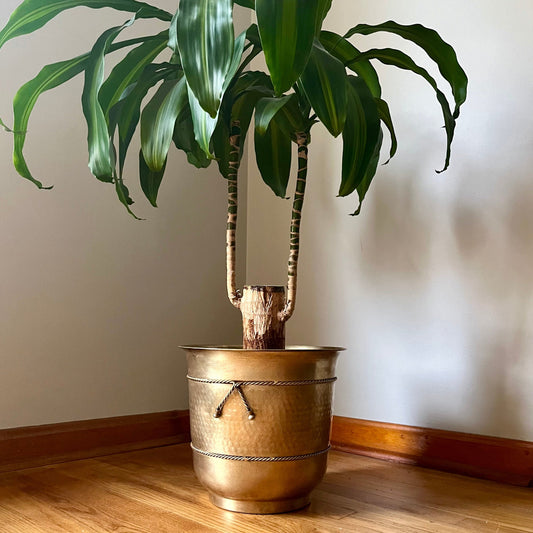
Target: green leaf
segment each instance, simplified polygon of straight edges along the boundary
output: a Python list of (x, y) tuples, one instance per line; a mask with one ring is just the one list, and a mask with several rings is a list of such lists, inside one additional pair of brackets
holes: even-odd
[(188, 86), (188, 95), (195, 136), (196, 141), (209, 159), (214, 159), (214, 156), (211, 152), (211, 139), (218, 120), (218, 115), (214, 118), (209, 115), (201, 106), (191, 89)]
[(318, 117), (335, 138), (343, 131), (346, 118), (346, 84), (347, 78), (343, 63), (326, 51), (319, 41), (315, 41), (309, 61), (300, 79), (300, 86)]
[[(23, 153), (30, 116), (38, 99), (42, 93), (67, 82), (74, 77), (84, 71), (87, 65), (88, 53), (75, 58), (45, 66), (36, 77), (21, 87), (15, 96), (13, 105), (14, 113), (14, 148), (13, 159), (15, 168), (20, 175), (36, 184), (39, 188), (43, 188), (41, 182), (35, 179), (29, 169)], [(151, 39), (145, 37), (115, 43), (109, 48), (110, 52)]]
[(443, 169), (437, 172), (442, 172), (448, 168), (451, 155), (451, 145), (453, 140), (456, 123), (451, 111), (446, 97), (442, 91), (440, 91), (435, 80), (424, 68), (420, 67), (407, 55), (399, 50), (391, 49), (374, 49), (364, 52), (361, 56), (362, 59), (376, 59), (385, 64), (395, 66), (402, 69), (410, 71), (424, 78), (431, 86), (435, 90), (437, 99), (442, 109), (447, 139), (447, 143), (445, 161)]
[[(229, 164), (232, 148), (229, 141), (230, 133), (229, 127), (225, 120), (219, 120), (217, 124), (212, 137), (213, 149), (220, 173), (225, 179), (229, 179), (230, 166)], [(241, 149), (240, 154), (240, 158), (242, 158), (243, 150)]]
[(125, 207), (128, 213), (138, 220), (142, 220), (136, 216), (131, 209), (130, 206), (134, 203), (130, 196), (129, 190), (120, 177), (116, 177), (114, 181), (115, 185), (115, 189), (118, 197), (120, 201)]
[(185, 108), (179, 117), (174, 128), (173, 139), (175, 146), (186, 153), (188, 162), (198, 168), (206, 168), (210, 165), (212, 160), (208, 158), (198, 144), (195, 138), (191, 113), (189, 108)]
[(275, 116), (270, 122), (269, 126), (263, 135), (256, 127), (255, 132), (255, 151), (257, 164), (263, 180), (273, 191), (278, 197), (286, 198), (286, 191), (290, 175), (291, 157), (291, 140), (279, 125)]
[(161, 172), (165, 166), (177, 118), (187, 105), (187, 87), (185, 78), (181, 76), (181, 79), (164, 81), (153, 97), (144, 108), (141, 117), (141, 143), (144, 160), (148, 167), (154, 172)]
[(468, 80), (464, 71), (458, 62), (456, 54), (452, 46), (445, 42), (435, 30), (429, 29), (419, 24), (407, 25), (402, 25), (392, 21), (387, 22), (377, 25), (360, 24), (348, 31), (345, 37), (349, 37), (355, 34), (361, 34), (366, 35), (381, 31), (384, 31), (395, 34), (420, 46), (437, 65), (441, 74), (450, 84), (455, 101), (455, 109), (453, 115), (455, 119), (459, 116), (460, 106), (466, 101)]
[(256, 131), (262, 135), (266, 133), (271, 121), (284, 105), (295, 96), (293, 95), (287, 95), (279, 98), (271, 97), (273, 98), (261, 98), (257, 103), (255, 111), (255, 125)]
[(366, 84), (361, 78), (350, 76), (347, 84), (348, 102), (348, 112), (343, 137), (342, 180), (338, 196), (347, 196), (356, 190), (365, 176), (373, 157), (381, 129), (376, 102)]
[(201, 106), (212, 118), (216, 117), (223, 94), (224, 85), (233, 60), (234, 39), (232, 10), (233, 6), (232, 0), (181, 0), (176, 22), (177, 26), (177, 38), (180, 55), (187, 82), (189, 87)]
[(357, 210), (351, 215), (354, 216), (360, 215), (362, 205), (376, 172), (379, 161), (383, 138), (383, 133), (380, 127), (376, 145), (373, 153), (368, 165), (367, 170), (363, 178), (357, 187), (357, 190), (359, 198), (359, 204)]
[(25, 0), (15, 9), (6, 25), (0, 33), (0, 48), (4, 45), (7, 41), (18, 36), (31, 33), (42, 27), (57, 15), (66, 10), (80, 6), (92, 8), (102, 8), (107, 7), (127, 12), (136, 13), (138, 18), (157, 18), (169, 22), (173, 16), (169, 13), (145, 3), (132, 0)]
[(153, 207), (157, 207), (157, 196), (164, 174), (166, 166), (166, 159), (162, 167), (162, 168), (156, 171), (152, 170), (144, 159), (142, 149), (139, 153), (139, 170), (141, 187), (145, 195)]
[(291, 88), (300, 76), (306, 66), (311, 50), (315, 33), (317, 17), (321, 4), (321, 0), (256, 0), (256, 11), (259, 31), (267, 65), (272, 79), (276, 94), (280, 95)]
[(147, 41), (131, 51), (115, 66), (99, 91), (99, 97), (100, 103), (106, 117), (110, 110), (121, 98), (125, 90), (138, 79), (145, 67), (153, 61), (167, 46), (168, 35), (168, 31), (164, 31), (157, 35), (155, 39)]
[(376, 99), (376, 102), (378, 110), (379, 118), (385, 125), (389, 131), (391, 139), (391, 145), (390, 149), (389, 158), (384, 164), (388, 163), (396, 153), (397, 149), (397, 139), (392, 119), (389, 108), (387, 102), (381, 99)]
[(318, 10), (315, 31), (315, 35), (317, 35), (321, 32), (322, 25), (330, 9), (332, 4), (332, 0), (319, 0), (319, 8)]
[(381, 89), (379, 79), (376, 71), (369, 60), (364, 60), (360, 58), (361, 52), (355, 48), (352, 44), (343, 37), (337, 34), (327, 31), (320, 32), (320, 40), (328, 52), (338, 59), (348, 68), (349, 68), (364, 80), (375, 98), (381, 98)]
[(110, 146), (110, 141), (106, 117), (98, 99), (98, 94), (104, 80), (104, 57), (110, 45), (123, 29), (133, 24), (135, 16), (131, 20), (122, 25), (109, 29), (101, 35), (90, 52), (85, 70), (85, 81), (82, 96), (82, 105), (88, 128), (89, 167), (93, 175), (102, 181), (112, 182), (115, 168), (115, 158)]
[(155, 86), (158, 82), (173, 75), (174, 69), (169, 64), (151, 64), (146, 66), (139, 78), (129, 93), (119, 104), (121, 107), (117, 120), (119, 132), (119, 176), (122, 176), (123, 170), (128, 149), (140, 119), (141, 112), (140, 110), (142, 101), (151, 87)]
[(27, 132), (27, 127), (31, 113), (40, 95), (44, 92), (54, 88), (66, 82), (82, 72), (87, 64), (88, 53), (69, 60), (45, 66), (36, 77), (21, 87), (15, 96), (13, 104), (14, 116), (14, 143), (13, 162), (16, 170), (23, 177), (31, 181), (40, 188), (44, 188), (42, 183), (33, 177), (29, 169), (23, 153)]
[(234, 77), (239, 69), (239, 67), (243, 54), (246, 41), (246, 32), (242, 32), (235, 41), (233, 51), (232, 59), (230, 63), (228, 71), (223, 86), (223, 93), (227, 90), (231, 83), (234, 82)]

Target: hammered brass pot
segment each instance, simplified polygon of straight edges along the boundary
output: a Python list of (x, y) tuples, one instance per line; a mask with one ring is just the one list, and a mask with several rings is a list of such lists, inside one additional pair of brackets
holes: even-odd
[(336, 359), (342, 348), (324, 347), (290, 347), (284, 350), (246, 350), (234, 347), (184, 346), (188, 357), (189, 398), (192, 442), (195, 472), (201, 483), (208, 489), (211, 500), (217, 506), (232, 511), (261, 514), (286, 512), (304, 507), (309, 503), (311, 492), (322, 479), (326, 471), (332, 408), (332, 401)]

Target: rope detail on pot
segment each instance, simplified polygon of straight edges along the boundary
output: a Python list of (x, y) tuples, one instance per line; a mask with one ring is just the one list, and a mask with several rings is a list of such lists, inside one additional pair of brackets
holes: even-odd
[(251, 407), (242, 389), (245, 386), (297, 386), (308, 385), (327, 384), (335, 382), (337, 379), (336, 377), (312, 380), (286, 381), (262, 381), (256, 380), (242, 381), (224, 380), (220, 379), (216, 380), (204, 378), (198, 378), (187, 376), (188, 380), (195, 382), (210, 384), (222, 384), (231, 385), (231, 388), (216, 408), (214, 414), (214, 418), (220, 418), (223, 413), (224, 406), (233, 393), (237, 392), (248, 414), (248, 419), (252, 421), (255, 417), (255, 412)]
[(191, 443), (191, 448), (196, 452), (205, 456), (215, 458), (238, 461), (257, 462), (280, 462), (301, 460), (321, 455), (327, 453), (331, 447), (329, 446), (325, 449), (320, 451), (311, 453), (292, 456), (270, 457), (245, 456), (231, 455), (204, 451), (197, 448)]

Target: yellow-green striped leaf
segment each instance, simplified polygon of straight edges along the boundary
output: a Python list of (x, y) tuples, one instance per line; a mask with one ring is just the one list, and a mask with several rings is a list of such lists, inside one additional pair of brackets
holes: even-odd
[(172, 139), (177, 118), (187, 105), (187, 86), (185, 78), (181, 76), (180, 80), (170, 80), (164, 81), (153, 97), (144, 108), (141, 117), (141, 143), (144, 160), (151, 171), (160, 172), (164, 169)]
[(169, 13), (146, 3), (132, 0), (25, 0), (15, 9), (6, 25), (0, 32), (0, 47), (4, 45), (7, 41), (15, 37), (31, 33), (42, 27), (60, 13), (69, 9), (81, 6), (92, 8), (102, 8), (107, 7), (127, 12), (136, 13), (137, 18), (157, 18), (169, 22), (173, 16)]
[(133, 24), (135, 17), (121, 26), (114, 27), (103, 33), (96, 42), (91, 51), (87, 60), (87, 65), (85, 69), (85, 81), (82, 96), (82, 105), (88, 128), (89, 167), (93, 175), (102, 181), (112, 182), (115, 172), (115, 159), (114, 152), (111, 147), (106, 117), (98, 99), (98, 94), (104, 80), (104, 57), (113, 41), (123, 29)]
[(162, 167), (162, 168), (156, 171), (150, 168), (144, 158), (142, 149), (139, 153), (139, 171), (141, 188), (153, 207), (157, 207), (157, 199), (158, 193), (166, 168), (166, 158)]
[(376, 71), (369, 60), (365, 60), (361, 59), (361, 52), (354, 47), (347, 39), (335, 33), (323, 30), (320, 34), (320, 40), (328, 52), (337, 58), (348, 68), (354, 72), (363, 79), (376, 99), (381, 97), (381, 89), (379, 79)]
[(177, 41), (182, 65), (187, 79), (187, 83), (200, 105), (212, 118), (216, 117), (222, 97), (224, 84), (232, 63), (234, 44), (233, 17), (232, 13), (233, 7), (233, 0), (180, 0), (178, 15), (175, 22), (177, 26)]
[(129, 52), (113, 69), (103, 84), (99, 92), (99, 99), (105, 115), (107, 116), (110, 110), (121, 98), (127, 88), (138, 79), (145, 67), (153, 61), (167, 46), (168, 35), (168, 31), (164, 31)]
[(256, 11), (259, 31), (265, 58), (276, 94), (280, 95), (291, 88), (300, 76), (306, 65), (310, 55), (316, 28), (316, 23), (321, 4), (320, 0), (256, 0)]
[(300, 86), (318, 117), (335, 138), (343, 131), (346, 118), (346, 87), (347, 77), (343, 63), (326, 51), (319, 41), (315, 40), (308, 63), (304, 70), (300, 79)]
[(435, 30), (427, 28), (419, 24), (407, 25), (398, 24), (392, 20), (381, 24), (375, 25), (359, 24), (347, 32), (345, 37), (349, 37), (355, 34), (361, 34), (366, 35), (382, 31), (395, 34), (420, 46), (437, 65), (441, 74), (450, 84), (455, 101), (454, 119), (459, 116), (460, 106), (466, 101), (468, 80), (464, 71), (458, 62), (455, 50), (449, 44), (445, 42)]
[(263, 135), (256, 127), (255, 132), (255, 151), (257, 164), (263, 180), (272, 190), (279, 197), (285, 198), (288, 183), (290, 175), (291, 157), (291, 139), (283, 130), (274, 116), (270, 122), (266, 131)]
[(426, 80), (435, 91), (437, 99), (440, 105), (442, 110), (447, 138), (446, 155), (443, 169), (437, 172), (442, 172), (448, 168), (451, 155), (451, 145), (453, 140), (456, 122), (444, 93), (440, 91), (435, 80), (424, 68), (420, 67), (406, 54), (396, 49), (373, 49), (363, 53), (360, 57), (364, 60), (371, 59), (376, 59), (385, 64), (395, 66), (402, 69), (408, 70), (420, 76)]
[(118, 126), (119, 136), (119, 176), (122, 176), (124, 166), (128, 149), (140, 119), (142, 101), (150, 89), (163, 79), (169, 78), (174, 75), (174, 70), (171, 65), (165, 64), (150, 64), (145, 67), (138, 80), (134, 84), (130, 92), (116, 105), (120, 106), (116, 121)]

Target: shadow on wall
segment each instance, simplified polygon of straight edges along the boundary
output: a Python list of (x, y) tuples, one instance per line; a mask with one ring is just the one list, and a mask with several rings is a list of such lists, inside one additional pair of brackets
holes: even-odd
[[(373, 217), (373, 236), (379, 253), (395, 251), (394, 275), (405, 280), (422, 273), (418, 283), (429, 280), (433, 268), (451, 271), (464, 308), (456, 310), (464, 321), (452, 335), (463, 334), (461, 354), (449, 354), (461, 365), (462, 371), (460, 390), (451, 386), (449, 390), (459, 390), (463, 411), (457, 408), (457, 399), (450, 398), (450, 410), (443, 403), (445, 396), (432, 394), (432, 388), (442, 386), (437, 372), (433, 371), (434, 383), (421, 380), (415, 369), (410, 380), (414, 398), (425, 398), (415, 405), (421, 425), (519, 439), (532, 434), (531, 413), (533, 402), (531, 383), (533, 364), (531, 359), (532, 341), (533, 278), (530, 271), (533, 260), (533, 192), (526, 175), (518, 176), (511, 173), (512, 181), (486, 195), (458, 189), (438, 210), (421, 209), (414, 193), (397, 190), (399, 185), (387, 184), (387, 193), (380, 195)], [(408, 252), (401, 252), (402, 243), (386, 239), (387, 228), (402, 228), (402, 223), (409, 230), (402, 242), (408, 243)], [(368, 264), (368, 271), (376, 273), (375, 266), (385, 262), (368, 255), (364, 258), (372, 261), (374, 270)], [(463, 175), (481, 175), (480, 169), (471, 169)], [(410, 260), (397, 261), (406, 255)], [(433, 277), (432, 283), (439, 283), (438, 278)]]
[[(359, 265), (370, 288), (370, 296), (385, 302), (390, 314), (384, 316), (398, 320), (398, 330), (409, 318), (398, 316), (404, 306), (406, 317), (410, 312), (410, 300), (420, 307), (413, 329), (420, 327), (427, 330), (412, 338), (407, 333), (403, 338), (407, 343), (414, 338), (412, 346), (402, 348), (413, 352), (404, 359), (403, 368), (395, 378), (399, 389), (404, 388), (412, 417), (419, 421), (417, 425), (512, 438), (531, 440), (533, 400), (531, 381), (533, 362), (530, 356), (533, 346), (533, 193), (528, 176), (508, 173), (513, 178), (480, 192), (465, 189), (460, 175), (445, 183), (440, 180), (427, 185), (414, 169), (401, 176), (379, 176), (376, 182), (372, 204), (368, 206), (362, 234), (365, 250), (353, 246), (353, 262)], [(482, 169), (462, 167), (462, 176), (482, 175)], [(423, 317), (424, 308), (430, 313)]]

